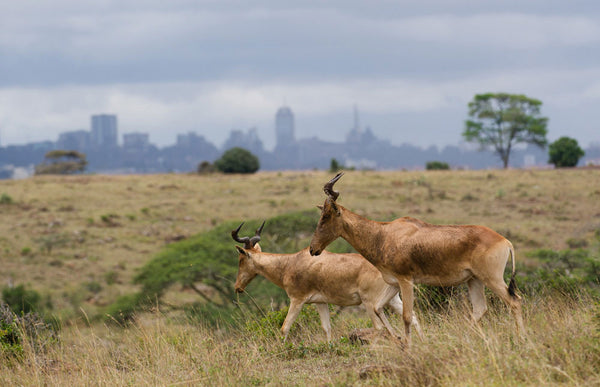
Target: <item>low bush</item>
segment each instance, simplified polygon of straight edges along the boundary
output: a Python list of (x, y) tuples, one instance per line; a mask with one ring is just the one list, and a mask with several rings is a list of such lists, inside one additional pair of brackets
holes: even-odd
[(122, 325), (132, 322), (134, 320), (135, 314), (138, 311), (144, 310), (147, 305), (149, 304), (148, 299), (139, 293), (132, 293), (134, 294), (129, 294), (118, 297), (115, 302), (106, 307), (105, 312), (105, 320)]
[(430, 161), (426, 163), (426, 170), (449, 170), (450, 168), (449, 164), (445, 162), (439, 161)]
[(530, 295), (551, 291), (557, 291), (563, 294), (576, 297), (583, 291), (595, 296), (600, 296), (600, 258), (598, 254), (588, 249), (578, 248), (557, 251), (546, 249), (534, 250), (527, 255), (531, 258), (536, 258), (541, 264), (532, 269), (519, 265), (518, 271), (520, 278), (518, 282), (520, 291)]
[(26, 314), (31, 312), (40, 311), (41, 307), (41, 296), (37, 291), (26, 289), (24, 285), (21, 284), (14, 287), (5, 287), (2, 291), (2, 299), (6, 305), (10, 308), (12, 312), (18, 315)]
[(8, 205), (13, 204), (14, 201), (13, 200), (11, 196), (5, 193), (2, 193), (0, 196), (0, 204), (4, 205)]
[(6, 303), (0, 302), (0, 351), (2, 355), (10, 357), (18, 357), (22, 355), (24, 350), (24, 346), (28, 345), (31, 350), (38, 354), (42, 353), (46, 350), (48, 346), (58, 341), (58, 335), (56, 330), (52, 325), (45, 322), (38, 313), (31, 312), (21, 313), (20, 315), (16, 314)]

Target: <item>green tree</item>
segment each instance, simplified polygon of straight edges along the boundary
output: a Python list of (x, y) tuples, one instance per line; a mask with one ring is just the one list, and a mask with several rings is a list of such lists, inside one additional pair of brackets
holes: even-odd
[(260, 167), (259, 159), (246, 149), (235, 147), (228, 150), (217, 160), (214, 163), (215, 168), (220, 171), (226, 173), (255, 173)]
[(428, 161), (430, 162), (426, 162), (426, 170), (449, 170), (450, 168), (449, 164), (445, 162), (439, 161)]
[(44, 163), (35, 166), (35, 175), (46, 174), (71, 174), (85, 171), (84, 170), (87, 165), (86, 154), (71, 150), (54, 150), (46, 153)]
[(330, 167), (329, 171), (332, 173), (336, 173), (337, 172), (341, 169), (343, 169), (343, 165), (342, 167), (337, 160), (338, 159), (332, 158), (330, 162)]
[(557, 167), (573, 167), (577, 165), (580, 158), (586, 154), (583, 149), (579, 147), (578, 142), (574, 139), (567, 137), (562, 137), (549, 145), (549, 163), (553, 164)]
[(491, 148), (501, 158), (504, 168), (508, 168), (510, 153), (514, 145), (520, 143), (528, 143), (544, 148), (547, 143), (546, 136), (548, 118), (540, 116), (541, 101), (521, 95), (502, 93), (477, 94), (468, 106), (470, 119), (465, 122), (465, 129), (462, 134), (466, 141), (479, 143), (482, 149)]

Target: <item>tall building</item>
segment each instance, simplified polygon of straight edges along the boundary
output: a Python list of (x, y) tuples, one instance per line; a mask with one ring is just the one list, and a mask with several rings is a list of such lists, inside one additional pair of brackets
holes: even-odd
[(276, 148), (283, 149), (291, 147), (295, 144), (294, 127), (294, 116), (290, 108), (286, 106), (282, 106), (284, 107), (279, 108), (276, 114), (275, 120), (276, 142)]
[(349, 132), (346, 137), (346, 142), (348, 143), (359, 144), (362, 142), (362, 132), (359, 121), (358, 109), (356, 105), (354, 107), (354, 125)]
[(91, 116), (91, 146), (98, 148), (106, 148), (117, 147), (117, 116), (108, 114), (101, 114)]
[(228, 138), (225, 142), (222, 149), (227, 150), (236, 147), (240, 147), (245, 149), (251, 152), (257, 156), (261, 156), (264, 152), (263, 144), (258, 135), (257, 128), (251, 128), (246, 132), (239, 130), (232, 130)]
[(129, 133), (123, 134), (123, 148), (130, 149), (142, 150), (146, 148), (150, 145), (149, 138), (149, 133), (142, 133), (136, 132), (134, 133)]
[(60, 133), (57, 143), (57, 148), (64, 150), (72, 150), (83, 151), (87, 150), (90, 144), (90, 132), (83, 130), (79, 130), (75, 131), (64, 132)]

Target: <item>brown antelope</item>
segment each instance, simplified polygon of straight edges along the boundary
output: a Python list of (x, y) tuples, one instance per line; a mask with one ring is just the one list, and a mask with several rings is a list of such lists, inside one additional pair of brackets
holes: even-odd
[[(521, 310), (520, 298), (515, 292), (515, 254), (511, 242), (494, 231), (484, 226), (466, 225), (434, 225), (409, 217), (400, 218), (390, 222), (379, 222), (370, 220), (356, 214), (335, 202), (340, 193), (333, 190), (333, 186), (344, 173), (339, 173), (325, 185), (324, 190), (327, 197), (321, 209), (321, 216), (310, 244), (310, 255), (320, 255), (325, 247), (338, 237), (342, 237), (379, 270), (386, 282), (399, 288), (404, 307), (403, 318), (405, 325), (405, 343), (410, 344), (410, 331), (413, 309), (414, 295), (413, 284), (424, 284), (436, 286), (447, 286), (456, 285), (467, 282), (469, 295), (473, 308), (472, 318), (478, 322), (487, 310), (484, 292), (484, 285), (488, 287), (509, 306), (515, 318), (518, 333), (524, 333)], [(512, 273), (509, 286), (504, 282), (503, 273), (509, 256), (512, 261)]]
[[(384, 326), (395, 339), (397, 334), (390, 324), (382, 309), (388, 304), (398, 315), (403, 315), (402, 303), (399, 297), (397, 288), (389, 285), (382, 279), (380, 272), (358, 254), (337, 254), (324, 251), (321, 257), (312, 257), (307, 248), (292, 254), (278, 254), (262, 252), (259, 242), (264, 222), (253, 237), (239, 237), (238, 233), (244, 223), (231, 233), (234, 241), (245, 244), (243, 248), (236, 246), (239, 253), (239, 269), (235, 285), (236, 292), (243, 292), (252, 279), (260, 274), (285, 291), (290, 299), (289, 310), (281, 329), (285, 338), (304, 304), (314, 304), (319, 314), (322, 327), (326, 334), (329, 342), (332, 338), (328, 303), (343, 306), (364, 305), (376, 329), (381, 330)], [(411, 319), (420, 335), (420, 328), (415, 316)]]

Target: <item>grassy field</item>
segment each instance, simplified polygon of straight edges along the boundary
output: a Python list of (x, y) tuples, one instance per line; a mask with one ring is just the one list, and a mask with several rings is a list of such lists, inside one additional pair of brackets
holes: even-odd
[[(328, 346), (317, 324), (302, 331), (288, 343), (240, 330), (187, 324), (184, 319), (168, 318), (159, 312), (141, 317), (134, 325), (123, 329), (92, 321), (117, 297), (137, 290), (131, 281), (137, 270), (169, 243), (208, 230), (224, 221), (267, 218), (288, 212), (312, 208), (324, 201), (322, 186), (333, 174), (321, 171), (298, 172), (263, 172), (252, 175), (181, 175), (37, 177), (25, 180), (0, 182), (0, 243), (1, 287), (23, 284), (44, 296), (63, 325), (60, 343), (41, 359), (30, 350), (24, 362), (0, 366), (0, 385), (76, 384), (105, 385), (299, 384), (466, 385), (538, 385), (543, 384), (600, 385), (597, 307), (589, 297), (534, 297), (525, 300), (524, 309), (531, 336), (521, 343), (513, 335), (513, 323), (502, 306), (495, 305), (480, 326), (470, 324), (464, 298), (460, 298), (448, 314), (420, 313), (426, 336), (407, 353), (383, 338), (368, 346), (355, 345), (342, 338)], [(508, 237), (517, 248), (517, 261), (533, 267), (539, 263), (525, 254), (539, 248), (560, 250), (582, 245), (593, 246), (600, 232), (600, 169), (561, 170), (348, 172), (335, 186), (341, 193), (338, 203), (377, 221), (408, 215), (437, 224), (483, 224)], [(351, 329), (366, 326), (364, 314), (348, 312), (333, 322), (337, 337), (347, 337)], [(390, 371), (364, 380), (359, 377), (360, 370), (373, 365), (391, 366)], [(237, 257), (232, 245), (232, 260)]]
[[(145, 315), (133, 325), (123, 328), (94, 325), (90, 327), (72, 326), (64, 330), (61, 342), (42, 355), (26, 348), (24, 361), (0, 362), (0, 385), (170, 385), (224, 385), (228, 386), (249, 385), (386, 385), (391, 386), (408, 385), (452, 386), (461, 385), (510, 385), (545, 386), (549, 385), (590, 386), (600, 385), (600, 347), (593, 305), (589, 299), (569, 300), (560, 297), (529, 299), (525, 312), (525, 320), (529, 330), (528, 339), (521, 341), (515, 338), (513, 322), (504, 308), (492, 308), (478, 326), (470, 323), (464, 302), (456, 301), (447, 313), (419, 313), (425, 336), (423, 340), (415, 339), (411, 350), (405, 350), (384, 337), (372, 339), (369, 345), (355, 344), (346, 339), (351, 328), (365, 324), (366, 314), (347, 313), (336, 318), (333, 325), (334, 343), (327, 344), (316, 320), (303, 326), (285, 343), (276, 337), (242, 329), (216, 329), (159, 315)], [(400, 321), (393, 317), (392, 322), (398, 325)]]

